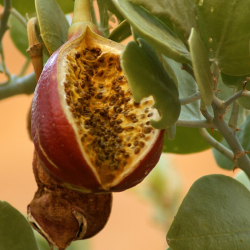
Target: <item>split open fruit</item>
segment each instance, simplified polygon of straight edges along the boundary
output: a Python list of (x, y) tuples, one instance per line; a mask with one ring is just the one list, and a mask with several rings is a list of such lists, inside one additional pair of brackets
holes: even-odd
[(44, 68), (35, 91), (32, 107), (32, 135), (36, 150), (45, 171), (56, 181), (63, 186), (83, 192), (101, 192), (122, 191), (141, 182), (157, 163), (162, 152), (164, 131), (155, 129), (150, 124), (150, 120), (159, 118), (158, 111), (153, 107), (154, 101), (152, 97), (145, 98), (139, 103), (135, 102), (120, 64), (120, 56), (124, 46), (97, 35), (87, 28), (84, 34), (67, 42), (51, 56)]

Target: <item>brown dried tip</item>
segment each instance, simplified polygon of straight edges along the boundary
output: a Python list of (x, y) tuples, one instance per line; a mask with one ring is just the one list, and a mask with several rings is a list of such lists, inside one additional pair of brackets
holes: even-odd
[(105, 225), (108, 220), (111, 211), (112, 201), (112, 193), (102, 194), (89, 194), (83, 193), (58, 186), (44, 171), (35, 152), (33, 163), (33, 169), (38, 188), (32, 201), (28, 206), (28, 219), (32, 227), (42, 235), (48, 242), (50, 246), (54, 245), (57, 249), (62, 250), (69, 246), (72, 241), (90, 238), (99, 232)]

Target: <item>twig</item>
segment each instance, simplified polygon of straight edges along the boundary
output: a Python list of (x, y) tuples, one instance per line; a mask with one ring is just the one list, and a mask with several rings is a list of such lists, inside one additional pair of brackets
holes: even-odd
[(234, 101), (232, 109), (231, 114), (228, 125), (234, 130), (234, 133), (238, 132), (237, 131), (238, 116), (239, 114), (239, 105), (236, 101), (235, 103)]
[(23, 77), (12, 76), (10, 82), (9, 80), (8, 84), (1, 84), (0, 87), (0, 100), (16, 95), (21, 94), (28, 94), (28, 95), (33, 93), (36, 85), (36, 80), (35, 75), (36, 74), (32, 73), (28, 75)]
[(191, 120), (193, 121), (187, 120), (178, 120), (176, 123), (177, 126), (184, 127), (202, 128), (214, 128), (212, 123), (208, 123), (207, 120), (196, 120), (198, 121)]
[(242, 169), (248, 176), (250, 179), (250, 161), (248, 156), (240, 143), (238, 139), (235, 135), (233, 129), (229, 127), (226, 123), (222, 117), (222, 120), (219, 114), (215, 105), (212, 105), (214, 110), (214, 116), (213, 123), (215, 128), (220, 132), (227, 142), (234, 154), (234, 157), (233, 162), (237, 162), (238, 167)]
[(198, 92), (194, 94), (185, 98), (181, 98), (180, 101), (181, 105), (184, 105), (195, 102), (196, 101), (201, 99), (201, 95), (200, 92)]
[(109, 36), (109, 18), (107, 9), (107, 5), (106, 1), (101, 0), (97, 0), (98, 6), (99, 7), (100, 19), (99, 29), (104, 36), (107, 37)]
[(27, 21), (16, 9), (12, 7), (10, 10), (11, 14), (15, 16), (20, 22), (21, 23), (26, 27), (27, 25)]
[(216, 140), (209, 134), (205, 128), (199, 128), (200, 133), (203, 138), (212, 146), (228, 158), (233, 161), (234, 157), (234, 156), (233, 152), (220, 143)]

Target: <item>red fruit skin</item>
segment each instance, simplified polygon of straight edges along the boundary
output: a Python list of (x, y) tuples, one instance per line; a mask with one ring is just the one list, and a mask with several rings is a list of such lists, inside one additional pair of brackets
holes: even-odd
[(84, 192), (92, 192), (94, 193), (123, 191), (134, 186), (142, 181), (157, 163), (161, 155), (163, 146), (164, 130), (160, 131), (159, 135), (151, 149), (143, 159), (141, 159), (136, 168), (118, 184), (109, 190), (104, 190), (90, 167), (84, 158), (78, 144), (75, 133), (71, 125), (68, 121), (61, 106), (58, 88), (57, 76), (58, 72), (57, 61), (61, 47), (52, 55), (46, 64), (38, 82), (33, 98), (31, 114), (31, 128), (34, 145), (42, 166), (48, 175), (52, 177), (58, 184), (69, 188)]
[(118, 191), (123, 191), (134, 186), (138, 184), (148, 175), (158, 162), (162, 153), (163, 146), (164, 142), (164, 134), (165, 130), (161, 130), (159, 135), (153, 146), (150, 151), (139, 163), (137, 168), (122, 180), (119, 184), (114, 187), (111, 188), (111, 191), (120, 192)]
[[(31, 114), (31, 127), (34, 144), (40, 160), (45, 171), (60, 184), (64, 186), (67, 182), (76, 187), (85, 187), (89, 190), (82, 190), (89, 193), (92, 190), (99, 191), (100, 185), (95, 176), (83, 157), (77, 142), (74, 131), (67, 119), (61, 106), (58, 90), (57, 75), (58, 70), (57, 65), (58, 56), (60, 49), (52, 55), (45, 66), (43, 71), (39, 79), (33, 98)], [(57, 166), (59, 168), (54, 168), (53, 164)]]

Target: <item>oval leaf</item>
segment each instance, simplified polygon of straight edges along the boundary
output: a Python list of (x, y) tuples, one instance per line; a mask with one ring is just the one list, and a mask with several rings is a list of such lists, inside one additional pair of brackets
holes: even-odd
[(180, 102), (178, 96), (178, 91), (176, 86), (163, 67), (156, 53), (146, 41), (142, 39), (138, 39), (139, 45), (134, 42), (130, 42), (127, 44), (121, 57), (121, 64), (136, 102), (140, 102), (142, 98), (152, 95), (155, 101), (154, 106), (162, 116), (159, 121), (151, 120), (151, 125), (158, 129), (164, 129), (173, 125), (174, 125), (178, 118), (180, 113)]
[(141, 7), (135, 6), (129, 1), (123, 0), (114, 0), (114, 2), (117, 7), (131, 25), (136, 32), (138, 36), (144, 39), (148, 42), (160, 52), (173, 59), (180, 62), (187, 62), (191, 59), (188, 51), (182, 41), (166, 26), (157, 18)]
[(41, 34), (41, 36), (45, 45), (49, 52), (51, 54), (58, 49), (61, 45), (65, 43), (67, 39), (67, 33), (69, 26), (69, 24), (64, 14), (59, 6), (55, 0), (35, 0), (37, 15), (38, 20)]
[(167, 235), (167, 239), (169, 246), (175, 250), (198, 250), (202, 249), (211, 250), (218, 250), (225, 249), (229, 250), (242, 249), (249, 249), (250, 243), (250, 217), (249, 213), (250, 201), (250, 192), (242, 184), (230, 177), (219, 175), (211, 175), (200, 178), (193, 184), (181, 205)]
[(7, 249), (16, 250), (38, 250), (37, 244), (35, 240), (33, 232), (29, 224), (22, 214), (9, 204), (3, 201), (0, 201), (0, 249), (7, 250)]
[(209, 53), (210, 59), (211, 61), (215, 61), (223, 72), (229, 75), (246, 75), (250, 73), (250, 64), (249, 49), (250, 31), (249, 27), (250, 19), (250, 1), (240, 0), (208, 0), (210, 1), (202, 0), (195, 0), (197, 7), (197, 11), (200, 28), (201, 37)]
[(197, 32), (193, 29), (192, 28), (191, 34), (189, 38), (189, 43), (191, 58), (195, 76), (202, 98), (206, 106), (208, 106), (211, 104), (213, 97), (213, 88), (214, 84), (211, 72), (207, 53), (204, 45), (200, 37)]
[(142, 0), (130, 0), (136, 5), (140, 5), (144, 7), (149, 10), (152, 14), (161, 17), (166, 17), (170, 19), (182, 32), (184, 32), (186, 37), (188, 37), (190, 33), (192, 27), (194, 27), (198, 32), (199, 26), (197, 18), (195, 5), (193, 0), (152, 0), (148, 1)]
[[(34, 1), (26, 0), (21, 0), (23, 1), (17, 0), (12, 0), (12, 5), (21, 15), (25, 16), (27, 12), (29, 14), (34, 14), (36, 10), (35, 9), (35, 3)], [(73, 12), (74, 2), (75, 1), (67, 0), (57, 0), (58, 3), (64, 13), (68, 13)], [(0, 5), (4, 6), (4, 0), (0, 0)], [(46, 0), (43, 1), (46, 3)]]

